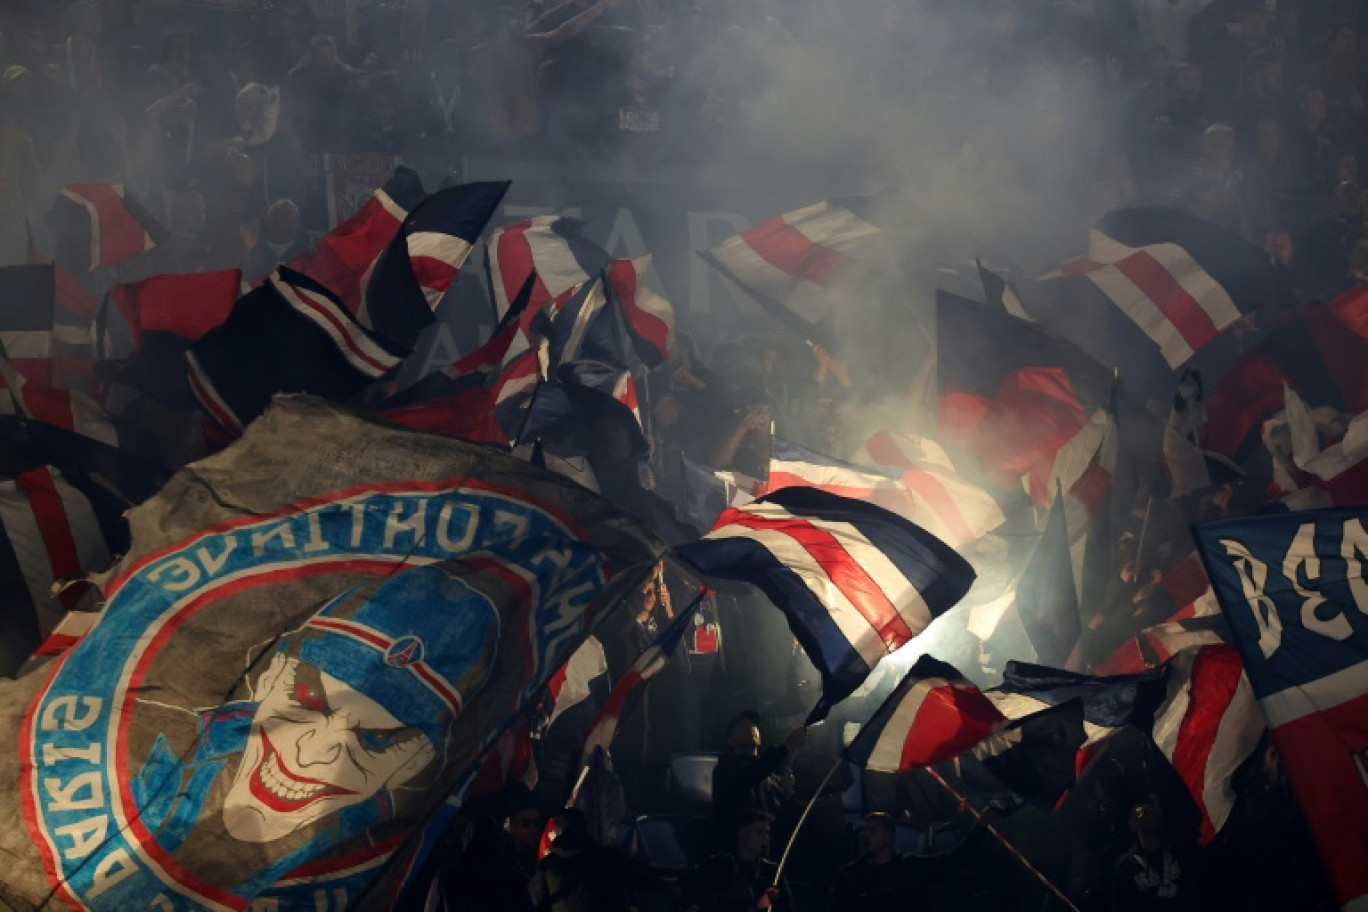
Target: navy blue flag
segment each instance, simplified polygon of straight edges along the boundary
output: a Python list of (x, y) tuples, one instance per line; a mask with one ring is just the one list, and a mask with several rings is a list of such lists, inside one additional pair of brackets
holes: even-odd
[(54, 268), (50, 265), (17, 265), (0, 268), (0, 355), (7, 359), (29, 382), (45, 388), (52, 385), (52, 368), (54, 313)]
[(621, 782), (613, 768), (609, 753), (606, 748), (599, 746), (594, 749), (573, 790), (567, 806), (579, 809), (584, 815), (590, 837), (599, 845), (612, 846), (619, 844), (622, 829), (628, 818), (628, 809), (625, 792)]
[(1344, 909), (1368, 903), (1368, 869), (1362, 863), (1368, 855), (1368, 583), (1364, 583), (1368, 553), (1368, 508), (1361, 507), (1219, 520), (1192, 528), (1216, 596), (1227, 619), (1254, 694), (1259, 703)]
[(410, 351), (363, 328), (332, 293), (310, 278), (280, 266), (261, 285), (236, 302), (226, 322), (203, 335), (187, 352), (191, 389), (206, 412), (225, 429), (238, 433), (265, 409), (276, 392), (305, 392), (344, 402), (390, 372)]
[(1082, 627), (1070, 553), (1070, 544), (1065, 517), (1065, 499), (1061, 492), (1055, 499), (1049, 513), (1045, 528), (1017, 587), (1016, 602), (1018, 613), (1040, 664), (1061, 667), (1066, 664), (1079, 638)]
[(726, 509), (703, 540), (676, 549), (679, 556), (703, 575), (745, 582), (757, 586), (783, 611), (794, 634), (823, 678), (823, 695), (809, 718), (814, 721), (824, 718), (831, 706), (853, 693), (883, 657), (906, 644), (963, 597), (976, 576), (971, 566), (947, 545), (919, 527), (881, 508), (812, 488), (783, 488), (745, 506)]
[(399, 231), (379, 255), (363, 282), (361, 304), (356, 317), (362, 325), (401, 347), (412, 348), (422, 330), (434, 321), (433, 313), (510, 186), (508, 181), (463, 184), (438, 191), (407, 215)]
[(1148, 731), (1155, 710), (1165, 697), (1164, 673), (1159, 669), (1134, 674), (1107, 676), (1092, 676), (1016, 661), (1008, 661), (1001, 685), (987, 692), (988, 699), (1008, 718), (1019, 719), (1050, 707), (1076, 700), (1082, 702), (1087, 746), (1101, 742), (1130, 724)]
[(958, 759), (962, 779), (967, 791), (1000, 811), (1009, 812), (1029, 803), (1045, 810), (1052, 809), (1076, 780), (1076, 756), (1086, 739), (1084, 727), (1084, 708), (1082, 700), (1071, 700), (1016, 721), (988, 737)]

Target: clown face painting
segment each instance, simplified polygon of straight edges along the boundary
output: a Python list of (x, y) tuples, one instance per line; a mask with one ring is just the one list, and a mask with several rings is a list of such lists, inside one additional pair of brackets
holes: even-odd
[(403, 724), (376, 702), (308, 662), (278, 653), (258, 684), (259, 699), (244, 754), (223, 806), (224, 825), (231, 836), (244, 842), (265, 842), (281, 838), (330, 814), (373, 798), (382, 788), (393, 790), (403, 786), (437, 757), (434, 747), (421, 729)]

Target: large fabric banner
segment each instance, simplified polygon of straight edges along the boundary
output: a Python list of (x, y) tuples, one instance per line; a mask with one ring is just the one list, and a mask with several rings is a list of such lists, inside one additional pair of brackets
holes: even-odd
[(133, 546), (105, 586), (108, 602), (96, 627), (47, 670), (0, 691), (0, 741), (19, 747), (0, 758), (0, 814), (26, 824), (0, 832), (0, 857), (17, 860), (4, 874), (0, 897), (21, 909), (39, 908), (51, 893), (76, 909), (390, 909), (407, 859), (405, 841), (583, 639), (620, 588), (650, 571), (661, 549), (631, 521), (585, 490), (495, 452), (457, 441), (381, 426), (313, 398), (281, 398), (234, 446), (179, 473), (161, 493), (132, 512)]

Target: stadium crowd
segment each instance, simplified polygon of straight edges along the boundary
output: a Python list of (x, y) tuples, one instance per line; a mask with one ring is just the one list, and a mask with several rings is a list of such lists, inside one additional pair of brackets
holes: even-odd
[[(21, 263), (52, 242), (44, 217), (61, 186), (118, 181), (171, 232), (152, 254), (106, 276), (110, 284), (158, 274), (238, 269), (251, 281), (299, 253), (329, 227), (320, 156), (330, 153), (392, 153), (428, 176), (460, 175), (464, 160), (606, 163), (638, 175), (663, 167), (773, 169), (818, 188), (856, 172), (873, 185), (907, 174), (887, 137), (916, 124), (906, 145), (1002, 199), (999, 211), (964, 214), (985, 238), (1043, 198), (1059, 201), (1030, 257), (1055, 262), (1102, 212), (1131, 203), (1167, 203), (1238, 231), (1280, 265), (1300, 298), (1323, 297), (1368, 279), (1368, 195), (1359, 182), (1368, 151), (1368, 4), (1330, 0), (974, 0), (869, 0), (854, 14), (842, 2), (595, 0), (485, 3), (478, 0), (277, 0), (273, 3), (7, 0), (0, 8), (0, 264)], [(1041, 891), (935, 784), (915, 774), (845, 776), (819, 795), (816, 784), (839, 750), (843, 726), (877, 707), (877, 687), (810, 732), (798, 725), (812, 702), (813, 671), (775, 613), (739, 596), (708, 598), (695, 633), (613, 749), (630, 807), (670, 820), (673, 869), (641, 864), (664, 857), (640, 834), (620, 851), (597, 845), (579, 811), (561, 809), (578, 754), (558, 758), (544, 741), (536, 789), (508, 791), (464, 812), (434, 857), (429, 902), (449, 910), (820, 909), (975, 909), (1018, 907)], [(1043, 851), (1041, 861), (1079, 909), (1328, 909), (1315, 855), (1286, 849), (1304, 829), (1270, 747), (1240, 771), (1240, 803), (1229, 835), (1199, 854), (1138, 738), (1098, 764), (1060, 813), (1017, 820), (1012, 836)], [(849, 456), (846, 407), (862, 377), (838, 352), (771, 339), (719, 347), (706, 358), (682, 332), (673, 357), (650, 380), (653, 488), (682, 507), (689, 464), (763, 477), (770, 433), (836, 456)], [(688, 584), (669, 575), (652, 587), (609, 650), (630, 659), (668, 621)], [(690, 797), (685, 769), (670, 759), (720, 752), (709, 798)], [(773, 861), (809, 798), (817, 809), (776, 888)], [(549, 816), (554, 841), (539, 861), (538, 844)], [(838, 99), (822, 90), (824, 72), (842, 87)], [(1137, 603), (1154, 589), (1130, 577)]]

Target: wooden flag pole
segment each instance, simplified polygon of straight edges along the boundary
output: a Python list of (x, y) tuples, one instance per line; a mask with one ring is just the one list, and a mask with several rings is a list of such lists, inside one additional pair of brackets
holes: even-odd
[(777, 867), (773, 885), (778, 885), (788, 858), (798, 835), (816, 802), (824, 793), (828, 783), (844, 761), (844, 756), (840, 755), (826, 774), (805, 807), (792, 832)]
[(1020, 863), (1072, 912), (1080, 912), (1074, 903), (1041, 872), (995, 827), (962, 795), (931, 767), (922, 767), (943, 789), (958, 801), (960, 809), (968, 812)]

